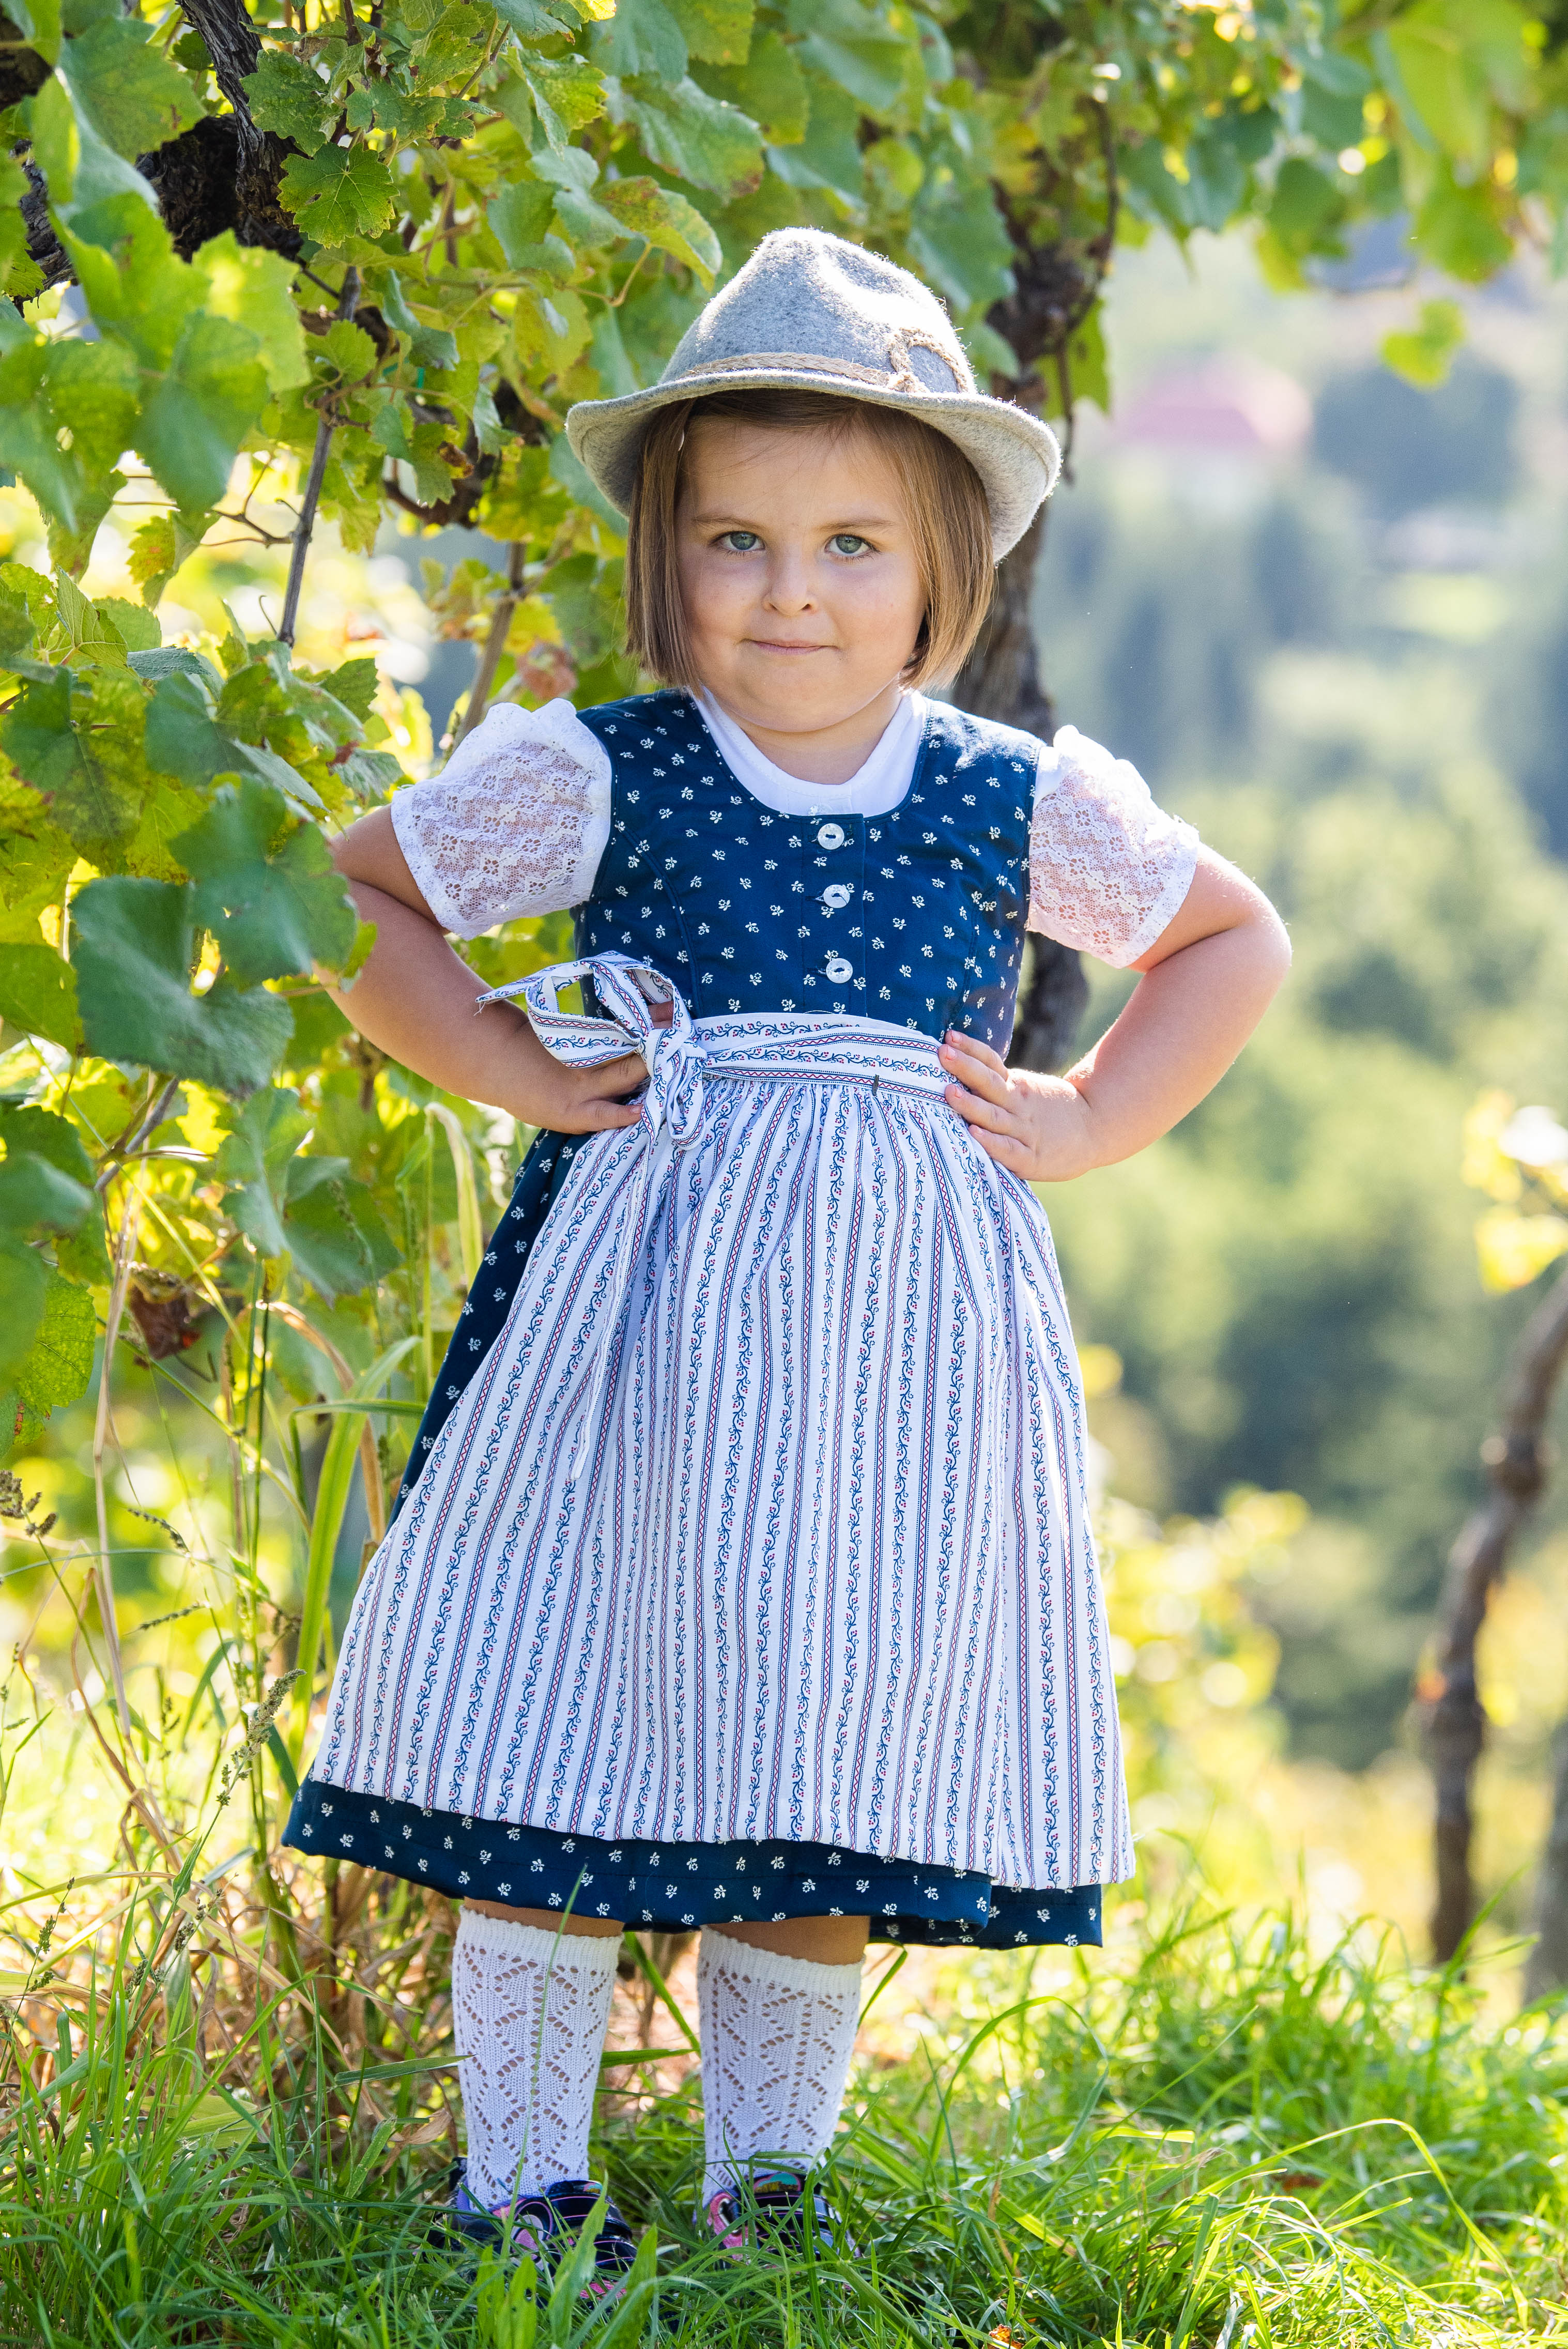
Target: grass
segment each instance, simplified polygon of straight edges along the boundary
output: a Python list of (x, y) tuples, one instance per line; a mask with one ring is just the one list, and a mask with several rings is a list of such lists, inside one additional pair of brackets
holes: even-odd
[[(447, 1980), (454, 1912), (433, 1894), (344, 1864), (298, 1862), (277, 1851), (279, 1820), (309, 1748), (314, 1682), (295, 1670), (322, 1627), (346, 1494), (353, 1413), (308, 1506), (298, 1447), (263, 1452), (264, 1333), (218, 1381), (222, 1444), (205, 1460), (190, 1398), (168, 1424), (170, 1467), (197, 1490), (157, 1491), (135, 1450), (136, 1490), (180, 1511), (149, 1619), (121, 1623), (129, 1697), (123, 1723), (104, 1666), (98, 1564), (59, 1431), (60, 1529), (13, 1496), (26, 1615), (0, 1704), (0, 2349), (175, 2349), (217, 2342), (267, 2349), (1373, 2349), (1568, 2342), (1568, 2007), (1506, 2019), (1496, 1983), (1511, 1952), (1442, 1976), (1413, 1971), (1391, 1935), (1362, 1927), (1328, 1948), (1293, 1916), (1127, 1902), (1108, 1952), (911, 1957), (878, 1993), (831, 2168), (844, 2239), (830, 2255), (729, 2269), (695, 2229), (701, 2097), (690, 2054), (690, 1953), (628, 1943), (594, 2159), (647, 2246), (648, 2272), (607, 2315), (559, 2292), (541, 2310), (521, 2268), (473, 2267), (432, 2240), (432, 2216), (459, 2135)], [(1264, 1495), (1256, 1520), (1117, 1539), (1114, 1599), (1130, 1639), (1151, 1593), (1197, 1590), (1204, 1606), (1180, 1682), (1128, 1685), (1145, 1793), (1172, 1754), (1230, 1820), (1257, 1808), (1265, 1744), (1253, 1720), (1197, 1702), (1214, 1634), (1246, 1657), (1234, 1593), (1243, 1562), (1278, 1536)]]
[(430, 2210), (448, 2158), (445, 1905), (384, 1878), (335, 1885), (335, 1949), (249, 1895), (210, 1888), (202, 1917), (141, 1885), (98, 1889), (103, 1922), (74, 1953), (33, 1955), (34, 1991), (14, 2000), (0, 2132), (0, 2339), (100, 2349), (219, 2342), (305, 2349), (654, 2342), (741, 2349), (855, 2349), (921, 2344), (1229, 2349), (1567, 2342), (1568, 2030), (1557, 2013), (1492, 2025), (1457, 1974), (1416, 1978), (1364, 1933), (1315, 1955), (1285, 1917), (1252, 1924), (1191, 1910), (1106, 1960), (984, 1959), (926, 1968), (926, 2008), (883, 2024), (852, 2089), (832, 2168), (849, 2241), (831, 2257), (727, 2270), (702, 2247), (691, 2217), (701, 2146), (696, 2076), (666, 2060), (650, 2090), (607, 2089), (599, 2127), (603, 2168), (632, 2223), (657, 2230), (657, 2272), (617, 2320), (558, 2298), (538, 2316), (515, 2274), (467, 2265), (430, 2242)]

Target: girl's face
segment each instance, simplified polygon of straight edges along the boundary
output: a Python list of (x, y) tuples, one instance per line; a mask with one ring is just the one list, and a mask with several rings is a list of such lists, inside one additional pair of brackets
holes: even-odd
[(688, 434), (685, 483), (677, 518), (679, 574), (696, 674), (721, 706), (741, 724), (783, 734), (808, 735), (850, 725), (881, 700), (890, 709), (924, 617), (925, 598), (896, 469), (871, 435), (852, 427), (841, 434), (716, 421), (695, 426)]

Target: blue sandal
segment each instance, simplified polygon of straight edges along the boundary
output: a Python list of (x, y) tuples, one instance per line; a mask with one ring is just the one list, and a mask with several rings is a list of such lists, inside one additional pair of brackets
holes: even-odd
[[(814, 2234), (819, 2253), (830, 2253), (836, 2249), (835, 2214), (824, 2193), (801, 2170), (781, 2169), (757, 2172), (743, 2188), (722, 2189), (707, 2202), (704, 2214), (720, 2249), (733, 2260), (758, 2249), (800, 2256), (806, 2251), (808, 2227)], [(855, 2246), (846, 2246), (853, 2257)]]
[(478, 2200), (469, 2189), (466, 2162), (459, 2159), (451, 2166), (449, 2202), (443, 2215), (446, 2233), (468, 2243), (531, 2259), (542, 2280), (571, 2248), (602, 2197), (605, 2213), (594, 2243), (594, 2272), (583, 2289), (589, 2297), (600, 2300), (621, 2289), (636, 2256), (636, 2243), (625, 2220), (602, 2186), (589, 2179), (559, 2179), (542, 2190), (490, 2207)]

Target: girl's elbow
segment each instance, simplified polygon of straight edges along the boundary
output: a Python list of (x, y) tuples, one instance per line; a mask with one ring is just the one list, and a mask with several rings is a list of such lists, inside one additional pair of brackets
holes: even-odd
[(1293, 958), (1293, 947), (1286, 924), (1273, 905), (1260, 894), (1260, 912), (1258, 922), (1260, 961), (1268, 979), (1271, 995), (1283, 985), (1290, 970)]

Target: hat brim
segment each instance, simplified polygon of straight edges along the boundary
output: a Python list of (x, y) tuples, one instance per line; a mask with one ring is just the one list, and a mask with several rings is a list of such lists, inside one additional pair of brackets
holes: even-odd
[(1025, 410), (981, 393), (921, 396), (853, 381), (830, 368), (713, 367), (616, 398), (578, 402), (567, 412), (566, 431), (573, 450), (610, 503), (624, 513), (629, 511), (642, 443), (652, 415), (664, 407), (731, 389), (797, 389), (816, 391), (915, 416), (952, 440), (972, 462), (985, 492), (990, 513), (995, 559), (999, 563), (1021, 538), (1060, 474), (1060, 449), (1051, 428)]

